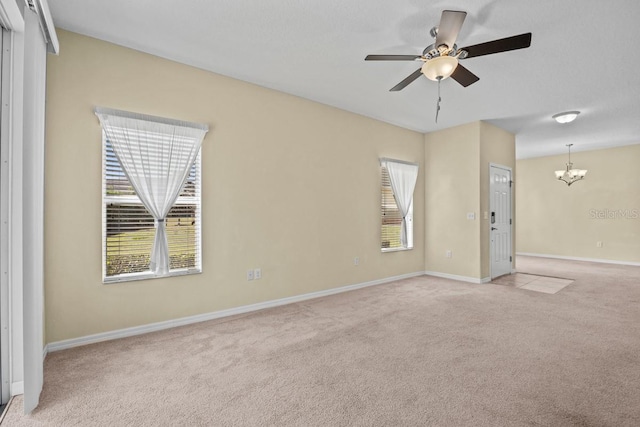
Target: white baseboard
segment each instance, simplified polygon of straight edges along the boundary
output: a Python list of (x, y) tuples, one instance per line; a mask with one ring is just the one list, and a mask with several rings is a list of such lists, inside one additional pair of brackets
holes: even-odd
[(640, 266), (640, 262), (621, 261), (604, 259), (585, 258), (579, 257), (573, 257), (545, 254), (529, 253), (517, 252), (516, 255), (526, 256), (547, 258), (567, 260), (580, 261), (602, 263), (622, 265), (636, 266)]
[(47, 344), (43, 352), (43, 358), (48, 352), (52, 352), (90, 344), (138, 335), (201, 322), (255, 311), (270, 308), (349, 291), (371, 286), (383, 284), (403, 279), (425, 275), (423, 271), (381, 279), (315, 292), (233, 308), (176, 319), (106, 332), (54, 342)]
[(12, 382), (10, 386), (10, 394), (11, 396), (22, 395), (24, 392), (24, 384), (23, 380), (18, 382)]
[(491, 278), (476, 278), (464, 276), (454, 275), (451, 274), (432, 271), (426, 271), (425, 274), (431, 276), (443, 278), (460, 281), (479, 284), (486, 283), (490, 282)]

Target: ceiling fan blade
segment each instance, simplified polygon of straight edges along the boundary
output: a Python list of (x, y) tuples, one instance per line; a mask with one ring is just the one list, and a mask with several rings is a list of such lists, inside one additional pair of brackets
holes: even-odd
[(478, 81), (480, 77), (478, 77), (466, 68), (459, 63), (456, 68), (450, 77), (456, 81), (464, 87), (466, 87)]
[(391, 91), (400, 91), (422, 75), (421, 68), (418, 68), (415, 72), (410, 75), (395, 86), (394, 87), (389, 90)]
[(525, 33), (514, 36), (483, 43), (478, 44), (460, 49), (468, 52), (466, 58), (474, 57), (492, 54), (514, 50), (525, 48), (528, 48), (531, 44), (532, 33)]
[(453, 48), (459, 32), (462, 26), (466, 16), (466, 12), (460, 11), (443, 10), (436, 37), (435, 47), (438, 47), (444, 44), (449, 48)]
[(367, 55), (364, 59), (368, 61), (371, 60), (394, 61), (407, 61), (416, 60), (422, 57), (419, 55)]

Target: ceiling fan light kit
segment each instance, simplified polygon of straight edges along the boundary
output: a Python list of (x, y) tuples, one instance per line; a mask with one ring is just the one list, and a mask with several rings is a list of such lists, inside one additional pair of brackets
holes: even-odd
[(552, 116), (553, 119), (557, 122), (562, 124), (569, 123), (575, 120), (580, 113), (580, 111), (569, 111), (567, 112), (559, 113)]
[[(443, 10), (439, 25), (431, 29), (430, 34), (435, 38), (435, 42), (423, 50), (422, 55), (368, 55), (365, 60), (389, 61), (420, 60), (424, 62), (423, 66), (389, 90), (399, 92), (422, 75), (440, 84), (441, 80), (451, 77), (462, 86), (466, 87), (478, 81), (478, 77), (459, 63), (460, 60), (519, 49), (528, 48), (531, 43), (531, 32), (465, 47), (459, 49), (455, 42), (467, 15), (464, 11)], [(438, 102), (436, 113), (436, 122), (440, 107)]]
[(436, 81), (440, 79), (443, 80), (451, 76), (458, 65), (458, 59), (453, 56), (439, 56), (425, 62), (421, 68), (421, 71), (429, 80)]

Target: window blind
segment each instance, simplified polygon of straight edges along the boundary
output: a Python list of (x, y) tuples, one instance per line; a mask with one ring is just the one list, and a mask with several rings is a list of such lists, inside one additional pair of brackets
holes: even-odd
[(382, 184), (381, 215), (382, 222), (381, 233), (381, 249), (401, 248), (400, 236), (402, 217), (395, 201), (391, 187), (388, 171), (385, 166), (381, 166)]
[[(391, 185), (389, 174), (384, 162), (382, 162), (381, 167), (381, 248), (383, 251), (388, 250), (395, 250), (405, 248), (402, 244), (401, 239), (402, 215), (397, 205)], [(412, 248), (413, 246), (413, 203), (406, 218), (407, 226), (407, 233), (408, 243), (406, 248)]]
[[(104, 275), (105, 281), (129, 278), (133, 275), (149, 271), (150, 254), (154, 242), (155, 232), (154, 219), (139, 199), (118, 161), (109, 140), (105, 137), (104, 144), (103, 218), (104, 242)], [(200, 218), (200, 155), (190, 168), (186, 183), (166, 218), (166, 231), (169, 249), (170, 270), (200, 270), (201, 257), (200, 250), (201, 229)]]

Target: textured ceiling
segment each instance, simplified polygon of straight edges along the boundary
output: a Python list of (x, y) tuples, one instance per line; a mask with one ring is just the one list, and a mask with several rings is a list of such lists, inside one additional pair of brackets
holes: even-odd
[[(416, 0), (217, 0), (165, 0), (143, 1), (119, 0), (49, 0), (55, 23), (59, 27), (357, 113), (417, 131), (428, 132), (483, 119), (516, 134), (518, 158), (567, 153), (565, 144), (574, 143), (573, 151), (640, 143), (640, 71), (640, 49), (636, 45), (640, 40), (640, 3), (636, 0), (565, 0), (561, 1), (497, 0), (420, 1)], [(387, 91), (421, 65), (415, 62), (364, 62), (366, 54), (418, 54), (433, 41), (429, 34), (444, 9), (468, 11), (467, 18), (457, 40), (460, 47), (532, 31), (531, 48), (465, 60), (461, 63), (480, 77), (480, 81), (464, 89), (450, 78), (442, 82), (442, 108), (438, 122), (434, 122), (438, 84), (421, 77), (399, 93)], [(566, 110), (581, 110), (579, 118), (571, 124), (559, 125), (550, 116)]]

